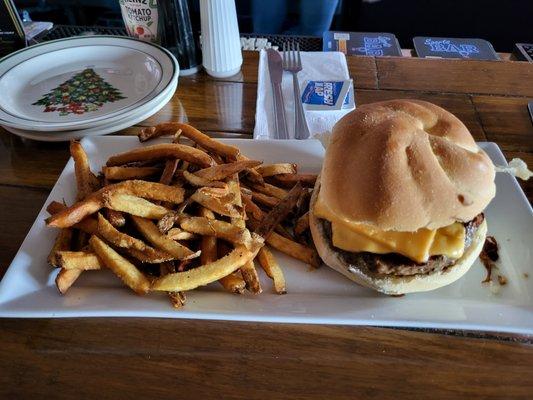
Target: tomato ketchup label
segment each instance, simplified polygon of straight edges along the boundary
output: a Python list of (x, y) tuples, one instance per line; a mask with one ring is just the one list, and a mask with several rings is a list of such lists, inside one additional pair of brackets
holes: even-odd
[(157, 0), (119, 0), (123, 18), (128, 35), (148, 42), (159, 43), (158, 26), (158, 15)]

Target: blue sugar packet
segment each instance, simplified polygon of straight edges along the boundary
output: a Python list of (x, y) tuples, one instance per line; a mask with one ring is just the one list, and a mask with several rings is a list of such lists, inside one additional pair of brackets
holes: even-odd
[(355, 108), (352, 80), (344, 80), (342, 81), (308, 81), (302, 95), (302, 102), (306, 110), (331, 110), (350, 109)]

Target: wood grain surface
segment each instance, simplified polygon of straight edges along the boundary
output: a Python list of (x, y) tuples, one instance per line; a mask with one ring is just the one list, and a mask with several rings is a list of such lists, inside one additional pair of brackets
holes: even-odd
[[(90, 398), (113, 399), (148, 398), (245, 398), (344, 399), (363, 398), (386, 399), (528, 399), (533, 391), (533, 346), (531, 337), (454, 331), (449, 334), (435, 330), (419, 331), (373, 327), (355, 327), (122, 318), (112, 319), (0, 319), (0, 398)], [(417, 98), (433, 102), (456, 114), (467, 126), (477, 140), (498, 142), (508, 159), (520, 157), (533, 166), (533, 127), (526, 108), (528, 97), (533, 97), (533, 65), (524, 63), (396, 58), (348, 57), (349, 71), (355, 79), (357, 104), (397, 98)], [(0, 129), (0, 277), (5, 272), (68, 158), (68, 144), (35, 142), (16, 137)], [(250, 138), (254, 127), (258, 53), (245, 52), (242, 73), (228, 79), (215, 80), (202, 73), (180, 79), (178, 90), (170, 103), (154, 116), (117, 134), (135, 135), (140, 127), (171, 120), (186, 121), (213, 136)], [(533, 183), (521, 183), (529, 199), (533, 200)]]
[(531, 368), (531, 347), (525, 344), (382, 328), (249, 323), (152, 319), (98, 319), (31, 320), (32, 329), (21, 336), (21, 328), (29, 321), (7, 320), (2, 322), (2, 344), (0, 352), (0, 398), (50, 397), (55, 399), (86, 398), (110, 399), (155, 398), (204, 399), (208, 398), (229, 399), (411, 399), (434, 398), (455, 400), (527, 398), (533, 390), (533, 375), (527, 373)]

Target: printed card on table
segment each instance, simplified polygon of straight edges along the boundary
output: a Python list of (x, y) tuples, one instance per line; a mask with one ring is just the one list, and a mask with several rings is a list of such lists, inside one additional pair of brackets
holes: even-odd
[(337, 32), (329, 31), (324, 33), (323, 38), (323, 51), (340, 51), (347, 55), (385, 56), (402, 56), (401, 49), (396, 38), (393, 34), (387, 33), (361, 32)]
[(498, 60), (500, 59), (490, 42), (482, 39), (464, 38), (451, 38), (429, 37), (415, 37), (413, 39), (415, 50), (418, 56), (422, 58), (453, 58), (466, 59), (489, 60)]

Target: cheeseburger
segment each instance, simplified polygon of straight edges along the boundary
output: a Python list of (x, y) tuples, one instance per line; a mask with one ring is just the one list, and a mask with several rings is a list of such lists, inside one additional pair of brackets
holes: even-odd
[(365, 105), (346, 115), (335, 125), (327, 148), (321, 173), (313, 192), (310, 209), (310, 226), (313, 239), (322, 260), (329, 266), (360, 284), (388, 294), (401, 294), (435, 289), (450, 284), (466, 273), (478, 256), (486, 239), (487, 227), (483, 211), (495, 194), (495, 169), (487, 154), (480, 149), (463, 123), (449, 112), (431, 103), (414, 100), (394, 100)]

